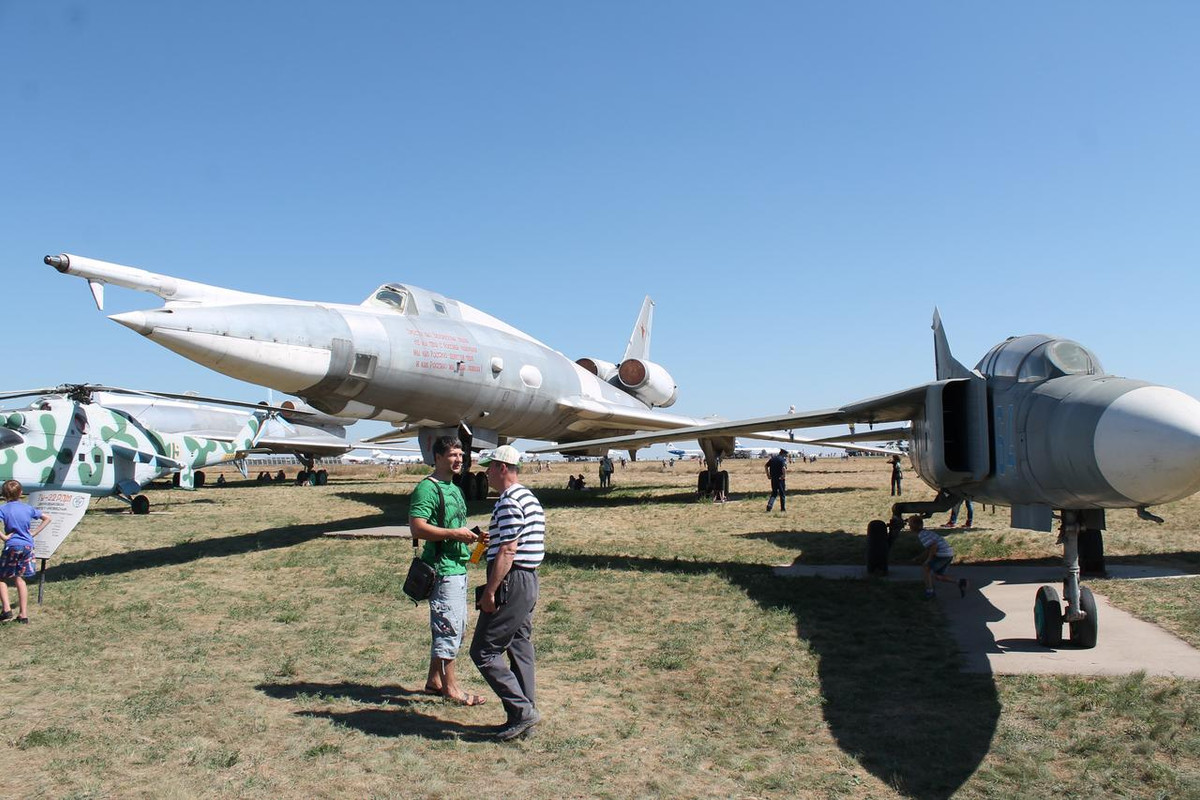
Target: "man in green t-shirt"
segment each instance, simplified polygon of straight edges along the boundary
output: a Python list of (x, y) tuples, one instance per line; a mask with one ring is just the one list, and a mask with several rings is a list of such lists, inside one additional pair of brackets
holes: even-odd
[(453, 476), (461, 471), (463, 460), (461, 445), (453, 436), (439, 437), (433, 444), (434, 472), (418, 483), (411, 496), (409, 526), (413, 540), (425, 540), (421, 558), (437, 570), (438, 579), (429, 601), (432, 642), (430, 663), (425, 689), (425, 693), (438, 694), (467, 706), (480, 705), (487, 699), (483, 696), (464, 693), (458, 684), (454, 661), (460, 648), (467, 619), (467, 565), (474, 544), (480, 536), (465, 527), (467, 512), (466, 503), (458, 487), (452, 483)]

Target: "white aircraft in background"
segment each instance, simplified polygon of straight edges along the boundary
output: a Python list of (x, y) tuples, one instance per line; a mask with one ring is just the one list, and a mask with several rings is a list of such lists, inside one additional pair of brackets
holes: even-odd
[(665, 445), (668, 453), (678, 459), (703, 458), (705, 453), (700, 449), (692, 449), (682, 448), (671, 442), (667, 442)]
[(413, 450), (402, 453), (399, 451), (385, 451), (378, 449), (374, 449), (370, 452), (372, 457), (377, 463), (392, 464), (407, 464), (420, 463), (423, 459), (419, 451)]

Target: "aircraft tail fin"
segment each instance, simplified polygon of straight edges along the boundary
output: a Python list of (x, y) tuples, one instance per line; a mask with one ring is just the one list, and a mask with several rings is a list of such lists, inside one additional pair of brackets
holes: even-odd
[(647, 295), (644, 300), (638, 317), (628, 342), (622, 361), (630, 359), (649, 360), (651, 333), (653, 319), (654, 301)]
[(973, 373), (953, 357), (942, 322), (939, 310), (935, 307), (931, 328), (934, 332), (935, 363), (937, 380), (968, 377)]

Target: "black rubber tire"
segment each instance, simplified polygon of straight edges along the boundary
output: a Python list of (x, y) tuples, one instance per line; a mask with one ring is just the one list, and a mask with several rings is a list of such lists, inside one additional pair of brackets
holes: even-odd
[(131, 505), (132, 513), (136, 515), (144, 515), (149, 513), (150, 505), (149, 499), (144, 495), (137, 495), (132, 498)]
[(867, 529), (867, 570), (869, 575), (884, 576), (888, 575), (888, 558), (890, 546), (890, 539), (886, 522), (876, 519), (869, 523)]
[(489, 488), (486, 471), (475, 474), (475, 491), (476, 499), (482, 500), (488, 497)]
[(315, 477), (315, 482), (317, 486), (325, 486), (328, 482), (328, 472), (324, 469), (316, 470)]
[(204, 471), (195, 471), (193, 478), (193, 485), (196, 490), (204, 487), (206, 481), (206, 477)]
[(723, 470), (718, 473), (718, 485), (723, 495), (727, 497), (729, 492), (729, 487), (730, 481), (728, 471)]
[(301, 469), (297, 474), (295, 480), (295, 485), (299, 486), (306, 485), (309, 479), (309, 473), (305, 470)]
[(697, 491), (698, 495), (703, 496), (709, 494), (710, 490), (710, 482), (708, 470), (703, 470), (698, 472), (697, 481)]
[(1052, 586), (1045, 585), (1039, 588), (1036, 596), (1034, 611), (1036, 637), (1039, 644), (1052, 648), (1061, 646), (1063, 638), (1062, 607), (1057, 590)]
[(1090, 649), (1096, 646), (1098, 638), (1098, 616), (1096, 602), (1090, 589), (1086, 587), (1080, 587), (1080, 609), (1087, 615), (1083, 621), (1069, 623), (1071, 644), (1079, 648)]

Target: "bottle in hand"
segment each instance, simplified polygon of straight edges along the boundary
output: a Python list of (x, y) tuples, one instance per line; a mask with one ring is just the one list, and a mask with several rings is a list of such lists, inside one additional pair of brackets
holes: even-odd
[(474, 564), (478, 564), (486, 551), (487, 547), (487, 538), (486, 533), (476, 526), (471, 530), (480, 537), (476, 543), (469, 559), (470, 563)]

